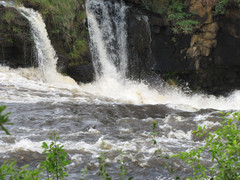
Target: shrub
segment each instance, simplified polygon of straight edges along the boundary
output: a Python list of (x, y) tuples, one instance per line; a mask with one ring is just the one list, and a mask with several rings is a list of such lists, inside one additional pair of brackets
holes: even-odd
[(6, 180), (4, 179), (15, 180), (41, 180), (43, 175), (46, 174), (48, 180), (56, 180), (63, 179), (68, 176), (67, 174), (66, 167), (70, 162), (70, 160), (67, 160), (67, 154), (65, 150), (63, 149), (63, 145), (56, 143), (59, 138), (54, 132), (50, 138), (52, 141), (50, 145), (49, 145), (45, 142), (43, 142), (42, 146), (44, 149), (43, 154), (45, 155), (46, 159), (45, 161), (41, 162), (40, 163), (40, 167), (33, 170), (32, 171), (27, 169), (29, 165), (24, 166), (22, 167), (18, 167), (16, 161), (12, 160), (4, 162), (4, 163), (0, 168), (0, 180)]
[[(221, 179), (227, 180), (240, 179), (240, 129), (239, 125), (240, 121), (240, 113), (237, 112), (232, 115), (232, 118), (226, 118), (230, 113), (222, 114), (223, 121), (221, 123), (221, 127), (212, 133), (209, 133), (205, 141), (206, 143), (204, 147), (199, 147), (195, 150), (191, 150), (190, 152), (180, 152), (172, 157), (178, 158), (188, 164), (193, 168), (193, 176), (187, 179), (209, 179), (209, 175), (215, 180), (223, 180)], [(207, 151), (211, 156), (211, 160), (214, 164), (208, 171), (205, 166), (201, 164), (201, 156), (204, 151)], [(205, 133), (205, 127), (198, 126), (197, 130), (193, 132), (198, 136), (202, 136), (207, 133)]]
[(45, 170), (47, 173), (48, 179), (63, 179), (68, 176), (66, 169), (66, 167), (70, 162), (70, 160), (67, 160), (67, 152), (63, 148), (64, 146), (60, 144), (57, 143), (57, 142), (59, 138), (55, 133), (52, 133), (52, 135), (50, 138), (52, 141), (50, 145), (46, 145), (48, 144), (45, 142), (43, 142), (42, 147), (44, 149), (43, 154), (45, 155), (46, 159), (45, 161), (41, 162), (43, 170)]
[(29, 166), (27, 165), (23, 167), (19, 167), (16, 165), (16, 161), (10, 160), (10, 161), (3, 162), (5, 163), (0, 167), (0, 180), (6, 180), (4, 179), (15, 180), (40, 180), (40, 174), (42, 171), (42, 170), (38, 168), (34, 170), (31, 171), (27, 169), (25, 169)]

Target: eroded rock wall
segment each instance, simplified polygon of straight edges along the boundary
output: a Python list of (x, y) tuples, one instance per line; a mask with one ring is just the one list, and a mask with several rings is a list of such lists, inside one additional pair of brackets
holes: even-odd
[[(140, 1), (134, 0), (125, 0), (132, 9), (131, 9), (129, 25), (130, 39), (129, 43), (134, 47), (134, 51), (130, 47), (130, 58), (135, 57), (131, 60), (140, 66), (135, 66), (136, 69), (144, 69), (144, 74), (151, 74), (150, 71), (153, 71), (167, 81), (169, 80), (173, 80), (180, 86), (184, 86), (188, 85), (193, 91), (202, 91), (211, 94), (226, 94), (236, 89), (240, 89), (240, 53), (239, 49), (240, 43), (240, 11), (236, 6), (230, 7), (226, 15), (213, 16), (214, 0), (212, 4), (203, 4), (201, 0), (193, 0), (189, 1), (189, 9), (196, 12), (195, 18), (199, 19), (199, 24), (194, 32), (190, 34), (173, 34), (172, 29), (171, 29), (174, 22), (168, 21), (167, 17), (155, 14), (142, 9), (143, 6)], [(148, 16), (147, 17), (151, 32), (151, 58), (147, 58), (143, 50), (143, 45), (147, 51), (148, 40), (146, 40), (146, 34), (142, 31), (133, 30), (130, 28), (135, 28), (139, 29), (140, 26), (144, 27), (141, 22), (133, 21), (134, 17), (138, 16), (140, 10), (141, 12), (141, 16)], [(135, 72), (140, 72), (140, 70), (135, 70)], [(133, 36), (131, 32), (136, 33)], [(142, 76), (137, 74), (138, 78)], [(137, 9), (137, 14), (134, 9)], [(141, 39), (143, 42), (141, 45)]]
[(1, 5), (0, 6), (0, 63), (3, 64), (7, 65), (14, 68), (21, 67), (26, 67), (35, 66), (37, 65), (34, 59), (34, 42), (31, 35), (30, 26), (27, 19), (26, 19), (16, 10), (14, 8), (8, 7), (7, 8)]

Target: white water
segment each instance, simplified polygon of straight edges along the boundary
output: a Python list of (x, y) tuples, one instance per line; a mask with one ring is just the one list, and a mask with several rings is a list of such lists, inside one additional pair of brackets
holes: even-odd
[(91, 51), (94, 58), (95, 69), (97, 74), (97, 79), (104, 78), (112, 78), (121, 81), (125, 79), (127, 66), (127, 57), (126, 42), (127, 38), (126, 25), (125, 17), (127, 8), (122, 1), (120, 2), (113, 2), (98, 0), (100, 1), (92, 0), (86, 0), (86, 7), (88, 22), (91, 44)]
[[(36, 45), (39, 68), (12, 70), (5, 67), (0, 67), (0, 83), (8, 87), (13, 85), (12, 91), (17, 91), (23, 88), (35, 91), (38, 89), (46, 88), (47, 91), (52, 88), (58, 92), (63, 88), (75, 97), (76, 94), (82, 95), (86, 95), (94, 100), (98, 99), (110, 101), (114, 101), (117, 103), (142, 104), (167, 104), (171, 107), (188, 111), (194, 111), (200, 109), (214, 108), (220, 110), (229, 110), (233, 109), (238, 110), (240, 106), (240, 91), (235, 91), (228, 97), (219, 97), (196, 94), (192, 96), (187, 95), (177, 89), (170, 88), (150, 89), (147, 84), (131, 81), (126, 79), (125, 75), (127, 67), (126, 34), (125, 13), (127, 8), (122, 2), (118, 3), (109, 4), (109, 2), (105, 3), (101, 0), (87, 0), (86, 3), (89, 27), (90, 35), (92, 43), (92, 48), (94, 60), (96, 66), (97, 78), (96, 82), (89, 84), (79, 86), (70, 78), (60, 75), (56, 70), (56, 64), (57, 60), (55, 52), (48, 37), (44, 21), (39, 13), (28, 8), (20, 7), (16, 8), (30, 21), (31, 25), (32, 31)], [(14, 98), (21, 100), (18, 96), (13, 96), (16, 92), (1, 91), (0, 95), (4, 100), (4, 102), (10, 101), (14, 101)], [(33, 101), (35, 99), (51, 101), (51, 99), (56, 99), (53, 92), (53, 96), (46, 99), (30, 95), (27, 97)], [(97, 17), (93, 10), (97, 8), (102, 16)], [(114, 6), (111, 13), (108, 6)], [(112, 23), (115, 25), (116, 29), (109, 25)], [(22, 97), (24, 103), (27, 100)], [(63, 101), (67, 101), (65, 98)]]
[(52, 83), (57, 84), (55, 83), (62, 84), (66, 83), (71, 84), (76, 84), (72, 79), (65, 77), (58, 73), (56, 69), (57, 59), (56, 53), (49, 40), (47, 31), (45, 25), (45, 24), (40, 14), (32, 9), (23, 7), (18, 7), (17, 9), (22, 15), (28, 19), (31, 25), (31, 31), (34, 39), (36, 51), (35, 55), (37, 59), (38, 63), (38, 68), (40, 71), (39, 79), (45, 82)]

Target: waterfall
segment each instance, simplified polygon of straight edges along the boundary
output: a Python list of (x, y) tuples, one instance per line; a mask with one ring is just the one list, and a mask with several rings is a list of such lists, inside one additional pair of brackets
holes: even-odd
[(57, 59), (55, 50), (54, 50), (48, 37), (48, 34), (46, 29), (45, 24), (40, 14), (32, 9), (23, 7), (18, 7), (17, 9), (24, 17), (28, 19), (31, 25), (31, 31), (33, 35), (34, 40), (36, 49), (36, 55), (38, 63), (39, 68), (41, 71), (43, 75), (45, 81), (49, 82), (54, 81), (57, 79), (57, 74), (58, 74), (56, 70)]
[(35, 51), (36, 49), (35, 55), (37, 59), (38, 65), (38, 69), (40, 70), (42, 78), (41, 80), (47, 82), (55, 82), (60, 80), (58, 79), (62, 79), (61, 75), (57, 73), (56, 69), (57, 59), (56, 53), (50, 42), (46, 28), (46, 26), (42, 17), (38, 12), (30, 8), (21, 7), (16, 7), (13, 2), (10, 2), (0, 1), (0, 5), (1, 4), (8, 7), (12, 7), (16, 9), (29, 21), (35, 45)]
[(126, 37), (127, 37), (125, 16), (127, 7), (124, 4), (122, 0), (119, 2), (114, 1), (96, 0), (86, 0), (86, 7), (90, 37), (91, 42), (90, 46), (93, 58), (97, 79), (100, 79), (101, 77), (108, 78), (113, 78), (119, 80), (125, 79), (126, 77), (127, 64)]
[(58, 86), (65, 87), (74, 88), (78, 85), (77, 84), (74, 80), (69, 77), (65, 76), (63, 76), (57, 72), (56, 67), (57, 62), (58, 58), (57, 59), (56, 53), (48, 37), (48, 32), (47, 34), (46, 26), (42, 17), (38, 12), (30, 8), (20, 7), (16, 7), (12, 4), (6, 6), (11, 6), (15, 8), (29, 21), (31, 28), (31, 30), (35, 44), (35, 55), (38, 63), (37, 76), (38, 80), (49, 83), (53, 84), (57, 84)]

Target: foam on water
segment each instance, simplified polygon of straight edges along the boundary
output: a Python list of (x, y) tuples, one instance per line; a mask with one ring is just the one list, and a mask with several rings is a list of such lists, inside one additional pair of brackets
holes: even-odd
[(62, 82), (66, 83), (46, 83), (42, 82), (39, 78), (41, 75), (38, 68), (27, 68), (11, 69), (7, 67), (0, 66), (0, 101), (3, 103), (17, 102), (26, 103), (49, 102), (53, 103), (56, 102), (66, 102), (73, 101), (81, 103), (91, 101), (91, 99), (88, 94), (83, 93), (80, 87), (76, 83), (72, 83), (71, 79), (63, 77)]
[[(77, 151), (90, 154), (95, 159), (99, 158), (100, 152), (117, 152), (120, 150), (125, 153), (125, 156), (132, 160), (132, 161), (138, 163), (141, 167), (148, 166), (148, 162), (152, 157), (157, 149), (162, 149), (165, 154), (171, 155), (172, 153), (168, 148), (177, 147), (181, 147), (183, 142), (182, 143), (181, 139), (189, 139), (184, 137), (179, 139), (172, 137), (156, 137), (157, 146), (152, 146), (152, 138), (136, 138), (129, 141), (116, 141), (104, 139), (103, 135), (94, 143), (88, 143), (80, 140), (79, 142), (73, 141), (62, 142), (61, 143), (67, 151)], [(41, 146), (43, 141), (37, 142), (31, 140), (27, 138), (16, 140), (15, 139), (15, 143), (11, 144), (2, 142), (0, 142), (0, 153), (5, 153), (23, 151), (28, 151), (42, 153), (43, 149)], [(111, 162), (117, 162), (118, 156), (111, 160)], [(193, 147), (190, 145), (185, 145), (184, 148), (188, 148)], [(45, 143), (49, 144), (52, 142), (46, 139)]]
[(190, 111), (194, 112), (200, 109), (207, 109), (230, 110), (238, 110), (240, 106), (240, 91), (235, 91), (226, 97), (221, 96), (217, 97), (212, 95), (196, 94), (192, 95), (188, 95), (178, 89), (168, 89), (168, 87), (164, 87), (160, 90), (152, 89), (146, 84), (132, 81), (126, 80), (122, 82), (113, 78), (103, 78), (91, 84), (81, 85), (82, 89), (91, 93), (99, 97), (107, 97), (123, 103), (138, 104), (138, 105), (145, 104), (167, 104), (169, 107), (186, 111)]
[[(62, 102), (71, 100), (66, 97), (66, 99), (57, 97), (59, 93), (65, 93), (69, 95), (76, 95), (72, 100), (77, 100), (76, 94), (79, 96), (79, 101), (85, 101), (83, 97), (89, 96), (89, 101), (98, 101), (99, 99), (106, 100), (112, 99), (116, 103), (126, 103), (139, 105), (148, 104), (167, 104), (169, 107), (193, 112), (198, 110), (211, 108), (219, 110), (238, 110), (240, 106), (240, 91), (235, 91), (227, 97), (222, 97), (208, 96), (201, 94), (187, 95), (180, 91), (171, 89), (166, 93), (167, 89), (161, 93), (156, 90), (150, 88), (145, 84), (126, 80), (123, 84), (113, 79), (109, 79), (103, 78), (96, 82), (90, 84), (80, 85), (80, 86), (72, 82), (72, 80), (68, 81), (68, 78), (64, 77), (61, 81), (65, 83), (45, 83), (39, 80), (39, 69), (32, 68), (24, 69), (10, 69), (7, 67), (0, 67), (0, 80), (1, 88), (0, 92), (1, 102), (35, 102), (54, 101), (61, 100)], [(43, 91), (52, 96), (50, 97), (46, 97), (36, 94), (38, 93), (32, 94), (31, 91)]]

